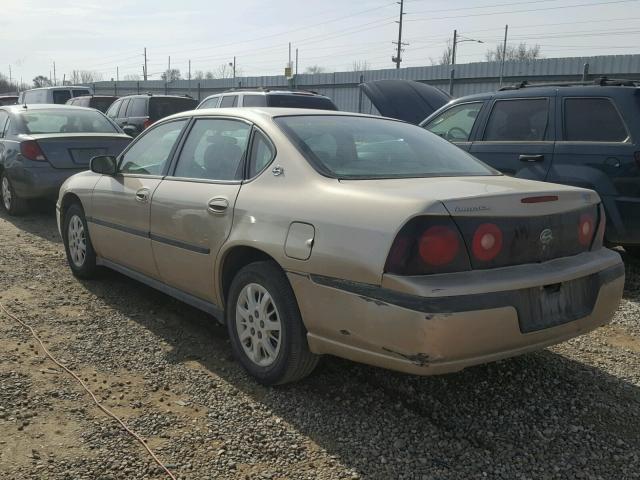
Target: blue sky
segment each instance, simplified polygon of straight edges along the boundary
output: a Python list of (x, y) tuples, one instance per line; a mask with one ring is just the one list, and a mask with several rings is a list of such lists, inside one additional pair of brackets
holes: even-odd
[[(392, 68), (393, 42), (396, 38), (399, 7), (395, 1), (375, 0), (342, 1), (288, 0), (266, 1), (246, 0), (241, 2), (190, 0), (110, 0), (106, 1), (86, 0), (0, 0), (0, 72), (6, 75), (11, 64), (14, 79), (29, 81), (38, 74), (48, 75), (55, 60), (58, 79), (76, 69), (97, 71), (105, 79), (115, 78), (117, 66), (120, 76), (142, 74), (143, 48), (147, 46), (150, 78), (158, 78), (169, 62), (186, 76), (188, 59), (192, 59), (192, 70), (215, 70), (237, 57), (238, 70), (245, 75), (281, 74), (287, 61), (289, 41), (300, 50), (300, 71), (311, 65), (319, 65), (330, 71), (352, 70), (353, 61), (367, 61), (371, 68)], [(458, 63), (482, 61), (486, 50), (501, 42), (505, 23), (510, 25), (510, 43), (539, 44), (544, 57), (556, 57), (640, 53), (640, 0), (536, 0), (407, 0), (403, 41), (407, 42), (403, 56), (403, 66), (427, 65), (441, 54), (454, 29), (466, 37), (481, 40), (483, 44), (468, 42), (459, 44)]]

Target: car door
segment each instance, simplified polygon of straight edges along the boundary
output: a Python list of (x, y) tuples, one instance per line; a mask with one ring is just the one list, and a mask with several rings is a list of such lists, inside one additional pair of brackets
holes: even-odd
[(530, 96), (526, 97), (494, 99), (490, 107), (490, 112), (483, 128), (478, 131), (477, 139), (473, 141), (469, 152), (481, 160), (505, 174), (529, 179), (544, 180), (553, 160), (555, 132), (553, 113), (556, 105), (549, 96)]
[(122, 102), (114, 120), (118, 125), (121, 128), (127, 125), (127, 118), (126, 114), (131, 98), (125, 98)]
[(459, 103), (448, 108), (435, 116), (422, 126), (424, 128), (447, 140), (468, 152), (472, 144), (471, 140), (479, 114), (484, 104), (483, 100), (476, 102), (471, 102)]
[(6, 149), (5, 142), (5, 134), (6, 126), (8, 122), (9, 118), (9, 114), (4, 110), (0, 110), (0, 166), (3, 166), (5, 163), (4, 158)]
[(238, 119), (202, 117), (195, 119), (186, 137), (172, 173), (163, 180), (153, 194), (151, 209), (151, 242), (156, 264), (163, 282), (175, 288), (212, 303), (216, 303), (214, 268), (216, 256), (231, 230), (235, 202), (241, 186), (244, 165), (251, 127), (249, 123)]
[(558, 97), (558, 140), (556, 144), (553, 164), (547, 176), (548, 181), (593, 189), (597, 191), (603, 200), (607, 215), (607, 239), (612, 242), (636, 243), (640, 237), (640, 216), (637, 209), (640, 204), (640, 170), (635, 158), (638, 148), (627, 125), (612, 98), (604, 97), (587, 97), (561, 92)]
[(133, 97), (130, 101), (126, 114), (125, 125), (132, 125), (136, 130), (136, 135), (143, 131), (145, 122), (148, 120), (147, 109), (148, 98), (140, 97)]
[(179, 119), (160, 124), (149, 130), (135, 141), (119, 157), (117, 174), (112, 176), (104, 175), (99, 179), (94, 189), (92, 201), (91, 214), (89, 218), (92, 242), (99, 256), (152, 278), (158, 278), (158, 273), (153, 257), (149, 235), (149, 224), (152, 196), (168, 169), (171, 158), (188, 119)]

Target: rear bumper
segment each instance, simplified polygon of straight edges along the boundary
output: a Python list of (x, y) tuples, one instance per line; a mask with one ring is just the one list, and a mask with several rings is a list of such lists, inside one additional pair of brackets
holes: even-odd
[[(423, 295), (329, 279), (289, 273), (308, 332), (309, 347), (316, 353), (326, 353), (377, 366), (415, 374), (426, 375), (457, 371), (472, 365), (489, 362), (543, 348), (587, 332), (610, 321), (620, 301), (624, 284), (624, 267), (617, 253), (602, 248), (600, 251), (533, 265), (496, 269), (505, 277), (510, 269), (518, 268), (518, 276), (526, 275), (537, 280), (544, 270), (549, 280), (522, 288), (502, 289), (497, 277), (488, 278), (481, 284), (467, 274), (458, 274), (458, 285), (442, 285), (447, 293), (466, 288), (471, 294), (442, 295), (418, 282), (412, 286), (416, 291), (422, 289)], [(522, 322), (524, 318), (541, 305), (535, 292), (544, 292), (543, 286), (559, 282), (584, 284), (590, 293), (580, 298), (590, 300), (587, 307), (544, 315), (532, 315), (537, 322)]]
[(50, 166), (46, 166), (37, 168), (32, 168), (20, 166), (15, 166), (7, 169), (7, 173), (17, 194), (21, 198), (26, 199), (45, 198), (56, 199), (60, 188), (66, 179), (75, 174), (86, 170), (86, 168), (76, 169), (56, 169)]

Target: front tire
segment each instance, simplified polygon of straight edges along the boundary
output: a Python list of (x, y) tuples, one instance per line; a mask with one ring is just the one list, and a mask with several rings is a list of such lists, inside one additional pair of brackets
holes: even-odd
[(293, 291), (283, 271), (273, 262), (264, 261), (251, 264), (241, 269), (232, 281), (226, 311), (226, 321), (234, 356), (257, 381), (265, 385), (283, 384), (299, 380), (309, 375), (318, 363), (319, 357), (309, 351), (305, 329)]
[(84, 279), (90, 279), (95, 277), (97, 272), (96, 260), (96, 256), (89, 236), (89, 232), (83, 208), (78, 204), (74, 202), (64, 213), (62, 231), (66, 254), (68, 262), (74, 276)]
[(18, 197), (6, 172), (3, 172), (0, 179), (0, 196), (2, 201), (2, 205), (9, 215), (14, 216), (22, 215), (28, 211), (28, 205), (26, 200)]

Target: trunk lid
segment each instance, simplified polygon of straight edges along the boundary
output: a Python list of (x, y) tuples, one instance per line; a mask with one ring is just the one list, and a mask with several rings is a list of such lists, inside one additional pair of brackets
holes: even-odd
[(88, 168), (90, 159), (95, 156), (104, 155), (118, 156), (131, 140), (129, 136), (122, 134), (91, 134), (83, 133), (75, 134), (66, 133), (62, 134), (44, 134), (30, 135), (31, 139), (36, 140), (46, 158), (53, 167), (62, 169), (67, 168)]

